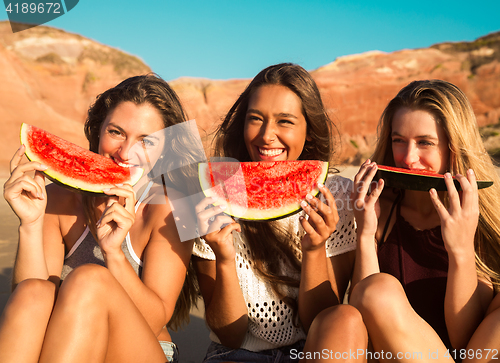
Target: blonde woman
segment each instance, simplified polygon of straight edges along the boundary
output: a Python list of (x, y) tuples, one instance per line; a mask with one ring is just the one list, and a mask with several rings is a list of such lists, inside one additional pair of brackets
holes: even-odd
[[(357, 226), (358, 245), (353, 280), (354, 287), (350, 301), (362, 314), (375, 351), (389, 353), (403, 361), (416, 361), (438, 352), (433, 358), (440, 360), (460, 359), (459, 350), (465, 348), (484, 316), (499, 285), (500, 257), (500, 219), (498, 211), (500, 200), (500, 182), (493, 164), (482, 143), (472, 108), (463, 92), (448, 82), (438, 80), (414, 81), (404, 88), (390, 101), (381, 118), (379, 129), (380, 137), (372, 161), (368, 160), (363, 164), (355, 178), (353, 196)], [(444, 174), (447, 192), (436, 192), (433, 188), (428, 192), (387, 189), (381, 179), (370, 191), (369, 186), (377, 170), (377, 163), (409, 169), (422, 169)], [(492, 187), (478, 191), (476, 182), (480, 179), (495, 181)], [(459, 181), (462, 191), (457, 191), (452, 181), (452, 174)], [(421, 352), (423, 356), (408, 354), (404, 352)]]

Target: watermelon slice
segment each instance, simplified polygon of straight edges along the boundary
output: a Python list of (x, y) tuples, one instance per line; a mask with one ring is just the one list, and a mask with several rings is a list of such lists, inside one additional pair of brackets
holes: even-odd
[(308, 193), (316, 196), (319, 192), (317, 186), (318, 182), (324, 183), (328, 173), (328, 162), (313, 160), (303, 161), (251, 162), (216, 162), (199, 164), (199, 177), (201, 186), (206, 196), (226, 200), (227, 207), (224, 212), (234, 217), (246, 220), (273, 220), (282, 218), (295, 213), (301, 209), (300, 203)]
[(116, 184), (128, 183), (132, 185), (136, 184), (144, 173), (142, 168), (127, 168), (120, 166), (110, 159), (78, 146), (37, 127), (22, 123), (21, 129), (21, 143), (26, 146), (25, 154), (30, 161), (37, 161), (49, 167), (44, 173), (53, 182), (77, 191), (102, 194), (104, 188), (109, 188)]
[[(444, 175), (432, 171), (417, 169), (406, 169), (389, 166), (378, 165), (378, 169), (374, 179), (384, 179), (385, 185), (386, 187), (422, 191), (429, 191), (432, 187), (438, 191), (447, 191), (446, 185), (444, 179)], [(492, 185), (493, 181), (477, 181), (478, 189), (486, 188)], [(454, 179), (454, 183), (457, 190), (462, 190), (458, 180)]]

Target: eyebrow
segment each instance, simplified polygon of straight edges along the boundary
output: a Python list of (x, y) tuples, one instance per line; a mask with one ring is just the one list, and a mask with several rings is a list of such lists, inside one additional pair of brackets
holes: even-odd
[[(275, 117), (282, 117), (298, 119), (298, 117), (293, 114), (287, 113), (278, 113), (273, 115)], [(263, 113), (260, 111), (256, 109), (248, 109), (247, 112), (247, 114), (252, 113), (254, 113), (264, 117)]]
[[(156, 136), (155, 136), (152, 134), (142, 134), (144, 135), (140, 135), (140, 137), (145, 138), (153, 138), (159, 140), (161, 139)], [(116, 128), (120, 130), (121, 132), (126, 133), (124, 129), (117, 125), (111, 122), (108, 125)]]
[[(436, 137), (428, 134), (426, 135), (420, 135), (415, 137), (415, 138), (420, 139), (427, 139), (438, 140), (438, 137)], [(398, 136), (403, 137), (403, 135), (402, 135), (397, 132), (392, 132), (391, 136)]]

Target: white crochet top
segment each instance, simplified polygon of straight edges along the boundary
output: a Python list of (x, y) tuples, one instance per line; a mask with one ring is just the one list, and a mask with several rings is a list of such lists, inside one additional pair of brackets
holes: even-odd
[[(293, 323), (293, 314), (291, 308), (276, 295), (269, 284), (258, 275), (250, 258), (251, 254), (241, 233), (233, 231), (233, 241), (236, 253), (236, 266), (240, 287), (247, 305), (249, 322), (247, 332), (240, 348), (252, 351), (258, 351), (277, 348), (293, 344), (298, 341), (306, 338), (306, 334), (301, 327), (295, 327)], [(325, 184), (330, 190), (336, 201), (338, 212), (340, 218), (335, 231), (326, 242), (326, 256), (330, 257), (354, 250), (356, 246), (356, 239), (354, 218), (352, 209), (348, 207), (348, 197), (351, 191), (352, 181), (336, 175), (328, 178)], [(301, 238), (305, 233), (299, 221), (300, 214), (305, 216), (305, 212), (300, 212), (280, 220), (284, 227), (296, 234)], [(215, 260), (215, 256), (213, 252), (203, 239), (197, 238), (194, 245), (193, 254), (201, 258)], [(283, 263), (282, 267), (285, 274), (299, 279), (300, 275), (293, 271), (287, 264)], [(298, 299), (298, 288), (289, 287), (288, 296)], [(220, 343), (215, 333), (211, 331), (210, 340)], [(296, 246), (297, 250), (297, 255), (301, 257), (300, 246)], [(324, 203), (324, 198), (321, 194), (321, 199)]]

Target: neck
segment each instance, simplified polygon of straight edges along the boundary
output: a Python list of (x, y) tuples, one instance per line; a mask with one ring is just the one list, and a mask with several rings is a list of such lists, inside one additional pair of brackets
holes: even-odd
[[(414, 212), (423, 217), (427, 217), (437, 213), (435, 209), (434, 205), (430, 197), (429, 192), (425, 191), (416, 191), (406, 190), (402, 204), (406, 207), (412, 209)], [(438, 196), (442, 200), (444, 193), (439, 191)]]

